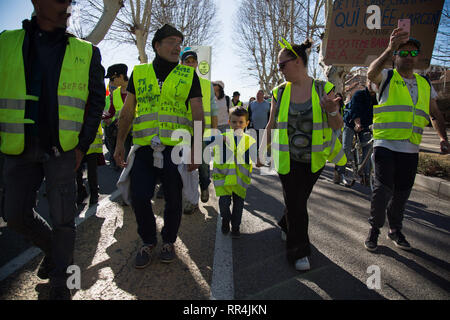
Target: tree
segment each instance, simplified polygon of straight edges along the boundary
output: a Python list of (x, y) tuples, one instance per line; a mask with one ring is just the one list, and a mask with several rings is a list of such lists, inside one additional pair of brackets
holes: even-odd
[[(126, 43), (135, 45), (138, 49), (140, 63), (148, 63), (147, 49), (151, 48), (151, 41), (149, 41), (149, 35), (153, 33), (165, 23), (171, 24), (185, 34), (185, 41), (192, 41), (188, 44), (199, 44), (210, 39), (213, 31), (214, 16), (216, 12), (215, 7), (211, 0), (201, 0), (197, 1), (191, 0), (182, 1), (172, 0), (124, 0), (121, 8), (104, 39), (106, 41), (111, 41), (120, 44)], [(79, 0), (80, 6), (81, 24), (85, 29), (92, 30), (97, 23), (107, 8), (106, 3), (113, 0), (103, 0), (104, 4), (99, 0)]]
[(437, 34), (434, 50), (432, 57), (434, 59), (445, 66), (449, 66), (450, 62), (450, 1), (445, 1), (444, 5)]
[[(243, 60), (249, 76), (257, 79), (261, 89), (269, 92), (283, 80), (277, 69), (277, 58), (280, 48), (278, 41), (284, 38), (298, 44), (303, 42), (306, 38), (310, 38), (316, 43), (312, 49), (316, 49), (319, 42), (320, 29), (324, 27), (320, 22), (324, 19), (323, 8), (325, 0), (313, 0), (313, 7), (311, 7), (311, 0), (243, 0), (238, 10), (234, 31), (237, 36), (236, 44), (237, 52)], [(316, 67), (312, 67), (309, 72), (315, 77), (317, 76)], [(311, 50), (313, 55), (317, 55), (317, 50)], [(313, 61), (317, 61), (317, 57), (313, 57)]]

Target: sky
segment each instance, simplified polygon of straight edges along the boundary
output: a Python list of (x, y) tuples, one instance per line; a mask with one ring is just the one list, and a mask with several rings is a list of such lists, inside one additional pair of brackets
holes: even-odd
[[(250, 97), (255, 96), (259, 88), (256, 80), (247, 76), (247, 67), (243, 70), (243, 63), (240, 58), (234, 51), (235, 45), (233, 42), (233, 25), (235, 12), (239, 6), (241, 0), (214, 0), (217, 6), (218, 20), (218, 33), (215, 39), (215, 44), (212, 48), (212, 53), (211, 80), (222, 80), (225, 85), (225, 93), (231, 97), (234, 91), (239, 91), (241, 94), (240, 100), (246, 103)], [(7, 29), (17, 29), (22, 27), (22, 20), (29, 19), (33, 10), (31, 0), (0, 0), (0, 31)], [(123, 63), (127, 64), (130, 75), (134, 65), (139, 64), (136, 46), (125, 44), (120, 45), (109, 42), (102, 41), (98, 46), (101, 52), (103, 65), (105, 70), (110, 66), (117, 63)], [(153, 36), (153, 34), (149, 36), (150, 41)]]
[[(219, 30), (220, 33), (217, 41), (217, 45), (212, 47), (212, 53), (211, 80), (222, 80), (225, 85), (225, 93), (231, 97), (234, 91), (238, 91), (241, 93), (240, 100), (244, 102), (248, 102), (249, 98), (256, 95), (259, 87), (256, 81), (240, 74), (241, 66), (240, 58), (233, 53), (232, 38), (232, 32), (233, 16), (235, 11), (239, 4), (240, 0), (215, 0), (217, 6)], [(0, 0), (0, 31), (21, 28), (23, 19), (29, 19), (33, 10), (31, 0)], [(111, 65), (118, 63), (123, 63), (127, 64), (130, 76), (133, 66), (139, 64), (137, 48), (132, 45), (123, 44), (119, 46), (109, 42), (102, 41), (98, 46), (100, 49), (102, 57), (102, 64), (105, 70)], [(149, 36), (150, 41), (153, 36), (153, 34)]]

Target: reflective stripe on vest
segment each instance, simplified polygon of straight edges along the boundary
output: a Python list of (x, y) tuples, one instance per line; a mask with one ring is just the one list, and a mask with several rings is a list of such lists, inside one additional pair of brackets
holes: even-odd
[[(2, 64), (0, 71), (0, 76), (3, 82), (0, 88), (0, 151), (6, 154), (15, 155), (20, 154), (24, 151), (25, 131), (24, 124), (34, 122), (29, 119), (25, 119), (25, 108), (27, 100), (39, 101), (38, 97), (27, 95), (24, 63), (22, 48), (25, 36), (25, 30), (4, 31), (0, 36), (0, 60)], [(57, 91), (59, 123), (59, 141), (63, 151), (69, 151), (76, 147), (83, 122), (84, 111), (88, 95), (89, 69), (92, 56), (92, 44), (74, 37), (69, 36), (61, 69)]]
[(429, 122), (430, 86), (426, 79), (419, 75), (414, 73), (417, 82), (418, 92), (418, 96), (417, 103), (414, 105), (408, 89), (403, 79), (396, 69), (394, 69), (392, 78), (389, 84), (389, 95), (387, 101), (379, 105), (375, 105), (373, 109), (373, 125), (374, 139), (389, 140), (407, 140), (419, 146), (422, 138), (423, 129)]
[(227, 150), (222, 150), (220, 151), (233, 154), (232, 158), (226, 160), (226, 163), (222, 163), (223, 158), (221, 153), (216, 148), (220, 146), (214, 146), (213, 179), (216, 195), (216, 196), (231, 195), (233, 192), (245, 200), (246, 195), (246, 191), (251, 182), (252, 162), (250, 156), (249, 160), (249, 164), (245, 164), (245, 154), (256, 142), (254, 138), (246, 134), (238, 137), (238, 146), (235, 145), (234, 135), (233, 131), (228, 131), (222, 134), (228, 138), (225, 144)]
[(86, 154), (99, 153), (103, 153), (103, 133), (102, 128), (103, 127), (99, 126), (96, 136), (93, 142), (90, 146)]
[(122, 110), (124, 103), (124, 102), (122, 99), (121, 91), (121, 87), (119, 87), (115, 89), (112, 94), (113, 103), (115, 110), (115, 114), (111, 121), (113, 121), (117, 119), (119, 119), (121, 110)]
[(201, 86), (202, 96), (202, 100), (204, 115), (205, 126), (204, 127), (204, 133), (203, 137), (206, 138), (211, 136), (211, 123), (212, 125), (211, 116), (211, 82), (205, 78), (199, 77)]
[(133, 123), (133, 143), (141, 146), (150, 145), (153, 137), (158, 134), (162, 144), (172, 146), (178, 144), (182, 140), (175, 140), (173, 142), (171, 138), (174, 131), (178, 129), (184, 129), (192, 135), (193, 130), (191, 109), (186, 107), (185, 103), (187, 99), (192, 85), (192, 81), (194, 74), (194, 69), (187, 66), (177, 65), (167, 77), (160, 89), (152, 63), (134, 66), (133, 79), (135, 87), (137, 104), (136, 111), (136, 116)]
[[(311, 152), (311, 171), (316, 172), (324, 166), (327, 160), (342, 166), (346, 163), (346, 158), (337, 134), (334, 134), (333, 130), (328, 125), (326, 112), (322, 112), (320, 104), (320, 99), (316, 90), (315, 80), (313, 81), (311, 97), (313, 109), (313, 126)], [(283, 174), (290, 173), (289, 137), (288, 139), (288, 116), (290, 101), (291, 83), (287, 82), (281, 98), (280, 108), (276, 122), (276, 128), (272, 137), (272, 145), (274, 165), (278, 173)], [(326, 82), (324, 90), (327, 95), (334, 87), (330, 82)], [(279, 86), (273, 90), (274, 97), (277, 98)]]

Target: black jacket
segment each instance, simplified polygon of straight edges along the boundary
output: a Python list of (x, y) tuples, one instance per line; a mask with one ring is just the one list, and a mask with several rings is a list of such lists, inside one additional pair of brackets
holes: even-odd
[[(62, 29), (52, 32), (47, 32), (40, 30), (35, 18), (23, 21), (23, 28), (26, 32), (22, 49), (24, 61), (27, 94), (39, 96), (39, 102), (27, 101), (25, 109), (25, 118), (34, 120), (35, 124), (25, 124), (25, 133), (26, 143), (31, 143), (31, 137), (38, 137), (40, 145), (49, 153), (56, 147), (62, 152), (59, 139), (59, 122), (57, 92), (62, 64), (68, 42), (68, 38), (73, 36)], [(79, 143), (77, 148), (84, 152), (88, 151), (90, 144), (94, 141), (105, 104), (105, 97), (106, 91), (104, 81), (105, 70), (101, 64), (101, 57), (99, 49), (94, 46), (89, 72), (88, 89), (89, 93), (84, 118), (84, 122), (79, 137)]]

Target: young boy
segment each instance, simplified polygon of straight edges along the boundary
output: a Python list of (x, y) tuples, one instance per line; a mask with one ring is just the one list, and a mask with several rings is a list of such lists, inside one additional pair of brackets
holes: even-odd
[[(213, 178), (216, 194), (219, 198), (219, 206), (222, 219), (222, 232), (227, 235), (230, 231), (230, 222), (231, 224), (231, 234), (233, 238), (240, 238), (240, 227), (246, 191), (251, 181), (252, 163), (250, 154), (256, 154), (256, 141), (250, 136), (244, 133), (244, 129), (249, 125), (249, 112), (242, 107), (238, 107), (230, 114), (229, 121), (232, 130), (228, 130), (222, 134), (223, 138), (223, 148), (218, 153), (215, 148), (213, 168)], [(230, 213), (230, 204), (233, 199), (233, 208)]]

